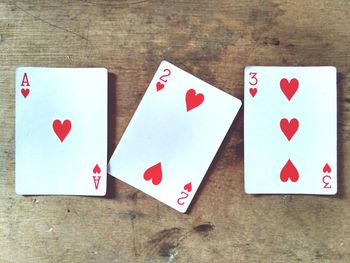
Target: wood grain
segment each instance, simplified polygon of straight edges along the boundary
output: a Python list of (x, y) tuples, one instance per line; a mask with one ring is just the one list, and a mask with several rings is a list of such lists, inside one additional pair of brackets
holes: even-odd
[[(9, 1), (5, 0), (0, 2), (0, 248), (0, 262), (228, 262), (350, 262), (350, 199), (349, 195), (350, 125), (350, 2), (342, 0), (230, 1), (195, 0), (191, 1), (104, 1), (89, 0), (81, 1)], [(246, 65), (335, 65), (338, 71), (338, 104), (339, 194), (334, 197), (284, 195), (251, 196), (243, 194), (243, 111), (240, 112), (215, 159), (188, 214), (181, 214), (137, 190), (117, 180), (109, 178), (107, 198), (45, 196), (27, 197), (17, 196), (14, 191), (15, 125), (14, 82), (16, 66), (85, 67), (106, 67), (109, 71), (109, 156), (117, 144), (157, 67), (164, 58), (210, 83), (239, 98), (243, 97), (243, 70)]]

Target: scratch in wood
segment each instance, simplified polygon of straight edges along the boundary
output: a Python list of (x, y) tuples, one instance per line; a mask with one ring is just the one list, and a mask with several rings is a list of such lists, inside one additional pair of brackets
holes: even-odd
[(135, 5), (147, 2), (149, 2), (149, 0), (143, 0), (139, 1), (128, 3), (130, 5)]
[(88, 21), (87, 32), (87, 41), (88, 39), (87, 44), (87, 48), (89, 46), (89, 42), (90, 28), (91, 20), (90, 17)]
[(11, 2), (14, 7), (20, 10), (31, 17), (35, 19), (33, 20), (38, 20), (52, 27), (63, 31), (76, 36), (86, 41), (89, 41), (88, 38), (84, 37), (84, 36), (70, 30), (60, 26), (54, 24), (46, 20), (45, 20), (38, 16), (34, 15), (28, 11), (22, 8), (15, 3), (13, 2)]
[[(111, 1), (106, 3), (107, 4), (103, 4), (104, 6), (104, 8), (127, 8), (131, 6), (142, 4), (148, 2), (150, 2), (150, 0), (142, 0), (138, 1), (130, 2), (126, 1), (121, 3), (116, 1), (115, 2)], [(84, 3), (91, 5), (97, 5), (99, 4), (98, 0), (97, 2), (92, 2), (86, 3), (84, 0)]]
[(159, 201), (157, 204), (157, 210), (156, 208), (157, 212), (156, 214), (158, 219), (160, 219), (160, 214), (159, 205)]
[(135, 217), (132, 217), (130, 218), (131, 222), (132, 233), (133, 249), (135, 257), (138, 257), (139, 253), (138, 255), (138, 252), (136, 248), (136, 242), (134, 232), (135, 228), (134, 223)]
[(91, 49), (89, 53), (90, 42), (89, 39), (90, 32), (90, 28), (91, 18), (89, 18), (87, 27), (86, 40), (87, 38), (85, 49), (86, 53), (86, 57), (88, 58), (90, 57)]

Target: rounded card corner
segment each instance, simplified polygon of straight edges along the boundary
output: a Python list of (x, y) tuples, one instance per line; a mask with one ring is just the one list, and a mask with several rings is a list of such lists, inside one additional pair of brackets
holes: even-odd
[(242, 100), (241, 100), (237, 98), (237, 103), (240, 108), (243, 104)]
[(183, 214), (186, 214), (188, 208), (183, 209), (185, 210), (179, 210), (177, 211)]
[(253, 195), (254, 193), (248, 189), (247, 188), (246, 186), (244, 189), (244, 193), (249, 195)]
[(15, 73), (18, 74), (18, 72), (22, 71), (24, 67), (20, 66), (21, 67), (16, 67)]
[(334, 66), (329, 66), (330, 70), (334, 72), (335, 76), (337, 73), (337, 68)]
[(99, 193), (99, 196), (106, 196), (107, 192), (107, 190), (105, 187), (101, 193)]
[(163, 59), (163, 61), (162, 59), (159, 65), (160, 66), (162, 66), (164, 64), (169, 64), (169, 62), (168, 61)]
[(21, 196), (25, 195), (20, 191), (21, 190), (16, 187), (15, 189), (15, 193), (20, 196)]

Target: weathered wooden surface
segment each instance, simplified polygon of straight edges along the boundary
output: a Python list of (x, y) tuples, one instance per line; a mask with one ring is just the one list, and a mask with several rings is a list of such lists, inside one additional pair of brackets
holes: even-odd
[[(350, 164), (350, 55), (350, 1), (312, 1), (214, 1), (210, 0), (180, 1), (48, 1), (4, 1), (0, 3), (0, 247), (0, 262), (310, 262), (350, 262)], [(340, 190), (337, 197), (268, 195), (264, 196), (252, 196), (243, 194), (243, 112), (241, 111), (215, 159), (188, 214), (183, 215), (123, 183), (109, 177), (108, 198), (70, 197), (51, 196), (25, 197), (17, 196), (14, 191), (15, 174), (14, 169), (14, 119), (15, 66), (106, 67), (110, 73), (109, 156), (117, 144), (161, 59), (166, 59), (233, 95), (243, 98), (243, 69), (245, 65), (334, 65), (338, 68), (339, 118), (339, 176)]]

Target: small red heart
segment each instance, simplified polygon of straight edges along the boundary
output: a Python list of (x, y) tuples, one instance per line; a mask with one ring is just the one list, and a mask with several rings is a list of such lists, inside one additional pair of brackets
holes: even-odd
[(72, 126), (70, 120), (64, 120), (63, 124), (60, 120), (56, 119), (53, 123), (53, 129), (56, 134), (61, 141), (62, 143), (70, 131)]
[(249, 91), (252, 97), (256, 97), (255, 96), (257, 93), (257, 88), (250, 88)]
[(164, 88), (164, 84), (160, 82), (157, 82), (156, 87), (157, 91), (159, 91)]
[(196, 94), (196, 91), (193, 89), (189, 89), (186, 94), (186, 104), (187, 112), (201, 105), (204, 100), (204, 95), (201, 93)]
[(25, 99), (29, 94), (30, 92), (30, 89), (26, 88), (27, 89), (22, 88), (21, 91), (22, 94)]
[(280, 82), (280, 87), (282, 91), (289, 101), (291, 100), (291, 99), (294, 95), (298, 89), (299, 83), (297, 79), (295, 78), (294, 78), (289, 81), (285, 78), (282, 78)]
[(299, 178), (299, 174), (298, 171), (294, 165), (291, 161), (290, 159), (289, 159), (282, 169), (280, 173), (280, 180), (283, 182), (287, 182), (289, 178), (292, 182), (297, 182)]
[(93, 169), (93, 173), (96, 174), (96, 173), (99, 174), (101, 173), (101, 170), (99, 166), (98, 165), (97, 163)]
[(323, 169), (323, 172), (326, 173), (331, 173), (331, 167), (327, 164), (329, 163), (326, 163)]
[(282, 118), (280, 122), (280, 127), (282, 131), (289, 141), (290, 141), (297, 131), (299, 127), (299, 123), (297, 119), (294, 118), (289, 121), (285, 118)]
[(143, 176), (146, 181), (151, 180), (154, 185), (157, 185), (161, 183), (162, 179), (162, 173), (161, 162), (160, 162), (155, 165), (154, 165), (149, 168), (144, 172), (144, 176)]
[(193, 191), (192, 190), (192, 187), (191, 182), (189, 183), (184, 186), (184, 190), (188, 191), (189, 192)]

